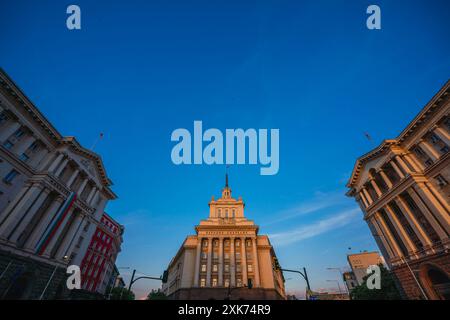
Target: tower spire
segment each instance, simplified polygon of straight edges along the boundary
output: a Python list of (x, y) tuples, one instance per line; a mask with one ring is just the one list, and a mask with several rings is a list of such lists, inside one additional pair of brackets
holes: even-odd
[(228, 187), (228, 175), (226, 172), (225, 186), (226, 187)]

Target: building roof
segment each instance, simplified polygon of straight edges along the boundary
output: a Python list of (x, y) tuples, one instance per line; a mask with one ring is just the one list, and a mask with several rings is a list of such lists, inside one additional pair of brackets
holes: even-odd
[(401, 133), (397, 138), (390, 140), (385, 140), (377, 147), (358, 158), (355, 164), (351, 175), (346, 187), (351, 188), (358, 182), (362, 168), (363, 168), (365, 163), (375, 158), (389, 150), (389, 147), (393, 145), (399, 145), (417, 132), (421, 128), (421, 124), (424, 122), (442, 106), (442, 101), (447, 98), (450, 93), (450, 79), (445, 84), (424, 107), (419, 113)]
[(68, 145), (74, 150), (85, 157), (91, 159), (96, 165), (96, 169), (101, 179), (102, 184), (110, 195), (111, 199), (116, 199), (117, 197), (108, 187), (112, 185), (112, 181), (108, 178), (100, 155), (80, 145), (76, 138), (70, 136), (66, 137), (60, 134), (58, 130), (54, 127), (24, 93), (19, 87), (7, 74), (4, 70), (0, 68), (0, 86), (8, 92), (16, 101), (17, 105), (21, 106), (26, 113), (40, 126), (42, 130), (47, 136), (53, 142), (55, 146)]

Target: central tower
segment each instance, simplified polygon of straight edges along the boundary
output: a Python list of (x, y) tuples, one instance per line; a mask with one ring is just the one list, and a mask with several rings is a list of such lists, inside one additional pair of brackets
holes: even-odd
[(169, 298), (178, 299), (217, 299), (234, 298), (257, 299), (284, 299), (284, 280), (281, 271), (273, 269), (275, 254), (267, 236), (258, 234), (259, 227), (255, 223), (244, 216), (245, 205), (241, 197), (237, 199), (232, 197), (232, 191), (228, 183), (228, 175), (226, 175), (221, 197), (215, 201), (214, 195), (209, 203), (209, 217), (203, 220), (195, 227), (196, 235), (188, 236), (179, 250), (169, 265), (168, 272), (168, 282), (163, 285), (163, 290)]

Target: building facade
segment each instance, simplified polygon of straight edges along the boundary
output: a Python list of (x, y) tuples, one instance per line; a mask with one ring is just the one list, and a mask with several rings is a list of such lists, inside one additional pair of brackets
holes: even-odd
[(112, 279), (116, 278), (118, 274), (115, 264), (116, 259), (121, 249), (122, 235), (124, 230), (123, 226), (118, 223), (108, 215), (104, 213), (99, 224), (98, 224), (81, 265), (82, 278), (82, 288), (89, 291), (105, 294), (107, 287), (111, 285)]
[(63, 137), (4, 72), (0, 69), (0, 275), (0, 299), (55, 299), (65, 288), (66, 269), (68, 265), (80, 265), (97, 225), (99, 224), (107, 202), (117, 197), (110, 189), (111, 184), (99, 155), (81, 146), (74, 137)]
[(386, 140), (377, 147), (357, 160), (347, 186), (350, 190), (346, 194), (356, 199), (364, 213), (364, 217), (387, 263), (395, 274), (401, 285), (404, 296), (410, 299), (450, 299), (450, 259), (449, 255), (450, 211), (449, 197), (450, 193), (450, 120), (449, 116), (450, 104), (450, 80), (431, 100), (395, 140)]
[(378, 252), (360, 252), (362, 253), (351, 254), (347, 255), (347, 259), (357, 284), (360, 285), (364, 284), (364, 277), (367, 276), (367, 270), (369, 266), (374, 265), (379, 265), (384, 263), (382, 258)]
[(242, 198), (236, 199), (232, 198), (227, 176), (225, 185), (220, 199), (212, 199), (209, 203), (209, 218), (200, 222), (195, 228), (196, 234), (187, 237), (168, 267), (168, 281), (162, 287), (164, 293), (171, 299), (285, 299), (284, 280), (282, 272), (275, 267), (276, 257), (274, 250), (267, 236), (258, 234), (258, 226), (244, 216), (244, 203)]

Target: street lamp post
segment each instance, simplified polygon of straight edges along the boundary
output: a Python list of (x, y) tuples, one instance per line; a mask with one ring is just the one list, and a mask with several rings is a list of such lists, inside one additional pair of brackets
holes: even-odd
[(341, 268), (335, 267), (328, 267), (327, 270), (335, 270), (339, 271), (340, 275), (341, 275), (341, 279), (344, 283), (345, 290), (348, 295), (349, 293), (347, 286), (344, 281), (344, 278), (343, 273)]
[(339, 289), (339, 293), (342, 294), (342, 293), (339, 281), (337, 280), (325, 280), (328, 282), (333, 282), (337, 283), (338, 289)]

